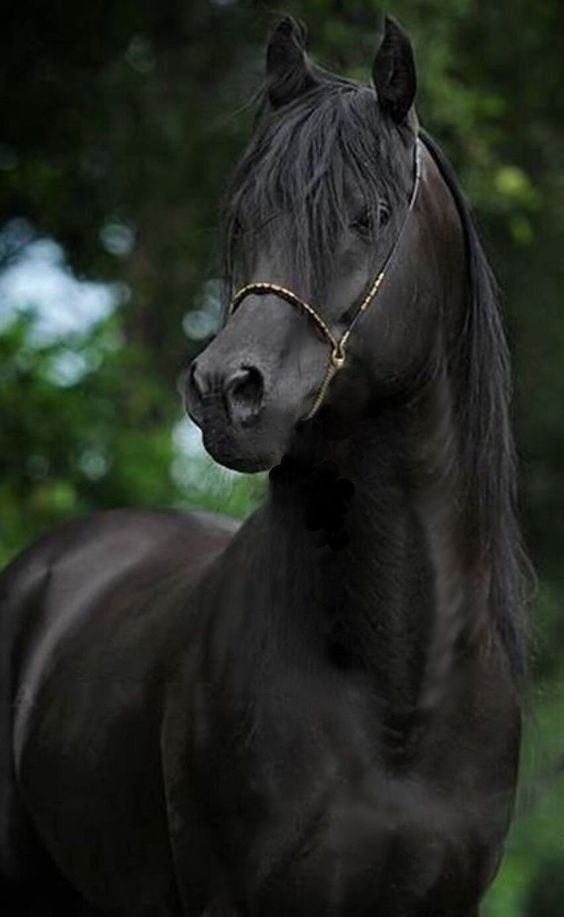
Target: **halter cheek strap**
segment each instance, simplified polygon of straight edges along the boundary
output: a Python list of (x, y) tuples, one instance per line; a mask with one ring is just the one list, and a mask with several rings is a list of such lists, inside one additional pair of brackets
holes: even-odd
[(245, 285), (236, 292), (229, 306), (228, 315), (229, 318), (249, 295), (266, 295), (273, 294), (298, 309), (316, 325), (329, 344), (331, 351), (325, 375), (312, 408), (304, 419), (309, 420), (316, 414), (324, 400), (330, 384), (334, 376), (345, 364), (347, 355), (346, 346), (353, 330), (362, 315), (374, 300), (395, 257), (417, 198), (421, 174), (420, 141), (417, 139), (415, 149), (415, 178), (406, 216), (396, 239), (379, 272), (341, 337), (337, 338), (329, 326), (316, 309), (289, 289), (269, 282), (258, 282)]

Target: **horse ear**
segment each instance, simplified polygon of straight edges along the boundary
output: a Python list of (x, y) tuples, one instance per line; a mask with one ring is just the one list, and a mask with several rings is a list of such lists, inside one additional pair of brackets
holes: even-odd
[(305, 48), (307, 33), (304, 25), (291, 17), (286, 17), (278, 25), (271, 36), (267, 49), (267, 91), (271, 104), (276, 108), (292, 100), (312, 87), (315, 82)]
[(412, 48), (408, 37), (393, 18), (385, 16), (383, 36), (373, 64), (372, 76), (381, 109), (390, 114), (394, 121), (399, 124), (404, 120), (413, 103), (416, 90), (416, 73)]

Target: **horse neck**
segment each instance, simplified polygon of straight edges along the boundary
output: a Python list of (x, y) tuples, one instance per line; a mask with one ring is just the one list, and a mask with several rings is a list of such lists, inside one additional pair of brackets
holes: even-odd
[[(260, 549), (273, 557), (263, 557), (262, 570), (274, 569), (277, 583), (276, 602), (285, 621), (292, 617), (295, 627), (316, 637), (339, 666), (363, 669), (371, 674), (377, 692), (396, 710), (411, 709), (423, 690), (432, 696), (447, 650), (445, 642), (453, 640), (463, 603), (471, 596), (480, 601), (478, 561), (470, 555), (463, 537), (463, 506), (457, 463), (457, 440), (449, 381), (444, 362), (417, 399), (385, 406), (363, 420), (347, 440), (335, 445), (314, 434), (300, 444), (300, 460), (313, 464), (322, 457), (336, 461), (341, 476), (351, 480), (356, 488), (345, 523), (350, 545), (341, 550), (318, 546), (319, 536), (305, 530), (303, 503), (287, 488), (274, 484), (266, 511), (269, 532)], [(429, 668), (429, 647), (438, 661)]]

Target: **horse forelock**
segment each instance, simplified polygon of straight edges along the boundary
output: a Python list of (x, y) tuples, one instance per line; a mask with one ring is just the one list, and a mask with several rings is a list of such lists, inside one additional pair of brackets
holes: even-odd
[(413, 137), (408, 129), (399, 129), (380, 114), (374, 89), (356, 82), (332, 77), (319, 82), (315, 88), (279, 109), (271, 109), (265, 96), (262, 102), (254, 136), (233, 177), (227, 206), (226, 233), (227, 275), (231, 275), (238, 227), (242, 224), (244, 239), (242, 247), (251, 256), (256, 247), (265, 244), (261, 230), (275, 219), (277, 247), (284, 249), (289, 279), (305, 295), (320, 296), (339, 237), (350, 216), (352, 196), (374, 215), (384, 202), (390, 207), (393, 220), (400, 219), (402, 206), (407, 203), (413, 180), (411, 157), (402, 154)]

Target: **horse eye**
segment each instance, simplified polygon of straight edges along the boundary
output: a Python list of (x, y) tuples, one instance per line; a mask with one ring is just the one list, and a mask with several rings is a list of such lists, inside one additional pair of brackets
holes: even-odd
[(388, 203), (382, 200), (379, 205), (378, 212), (378, 222), (381, 227), (386, 225), (389, 221), (391, 214), (391, 209)]
[(356, 218), (351, 222), (351, 228), (359, 234), (359, 235), (366, 236), (371, 234), (373, 229), (373, 214), (367, 207), (357, 214)]

